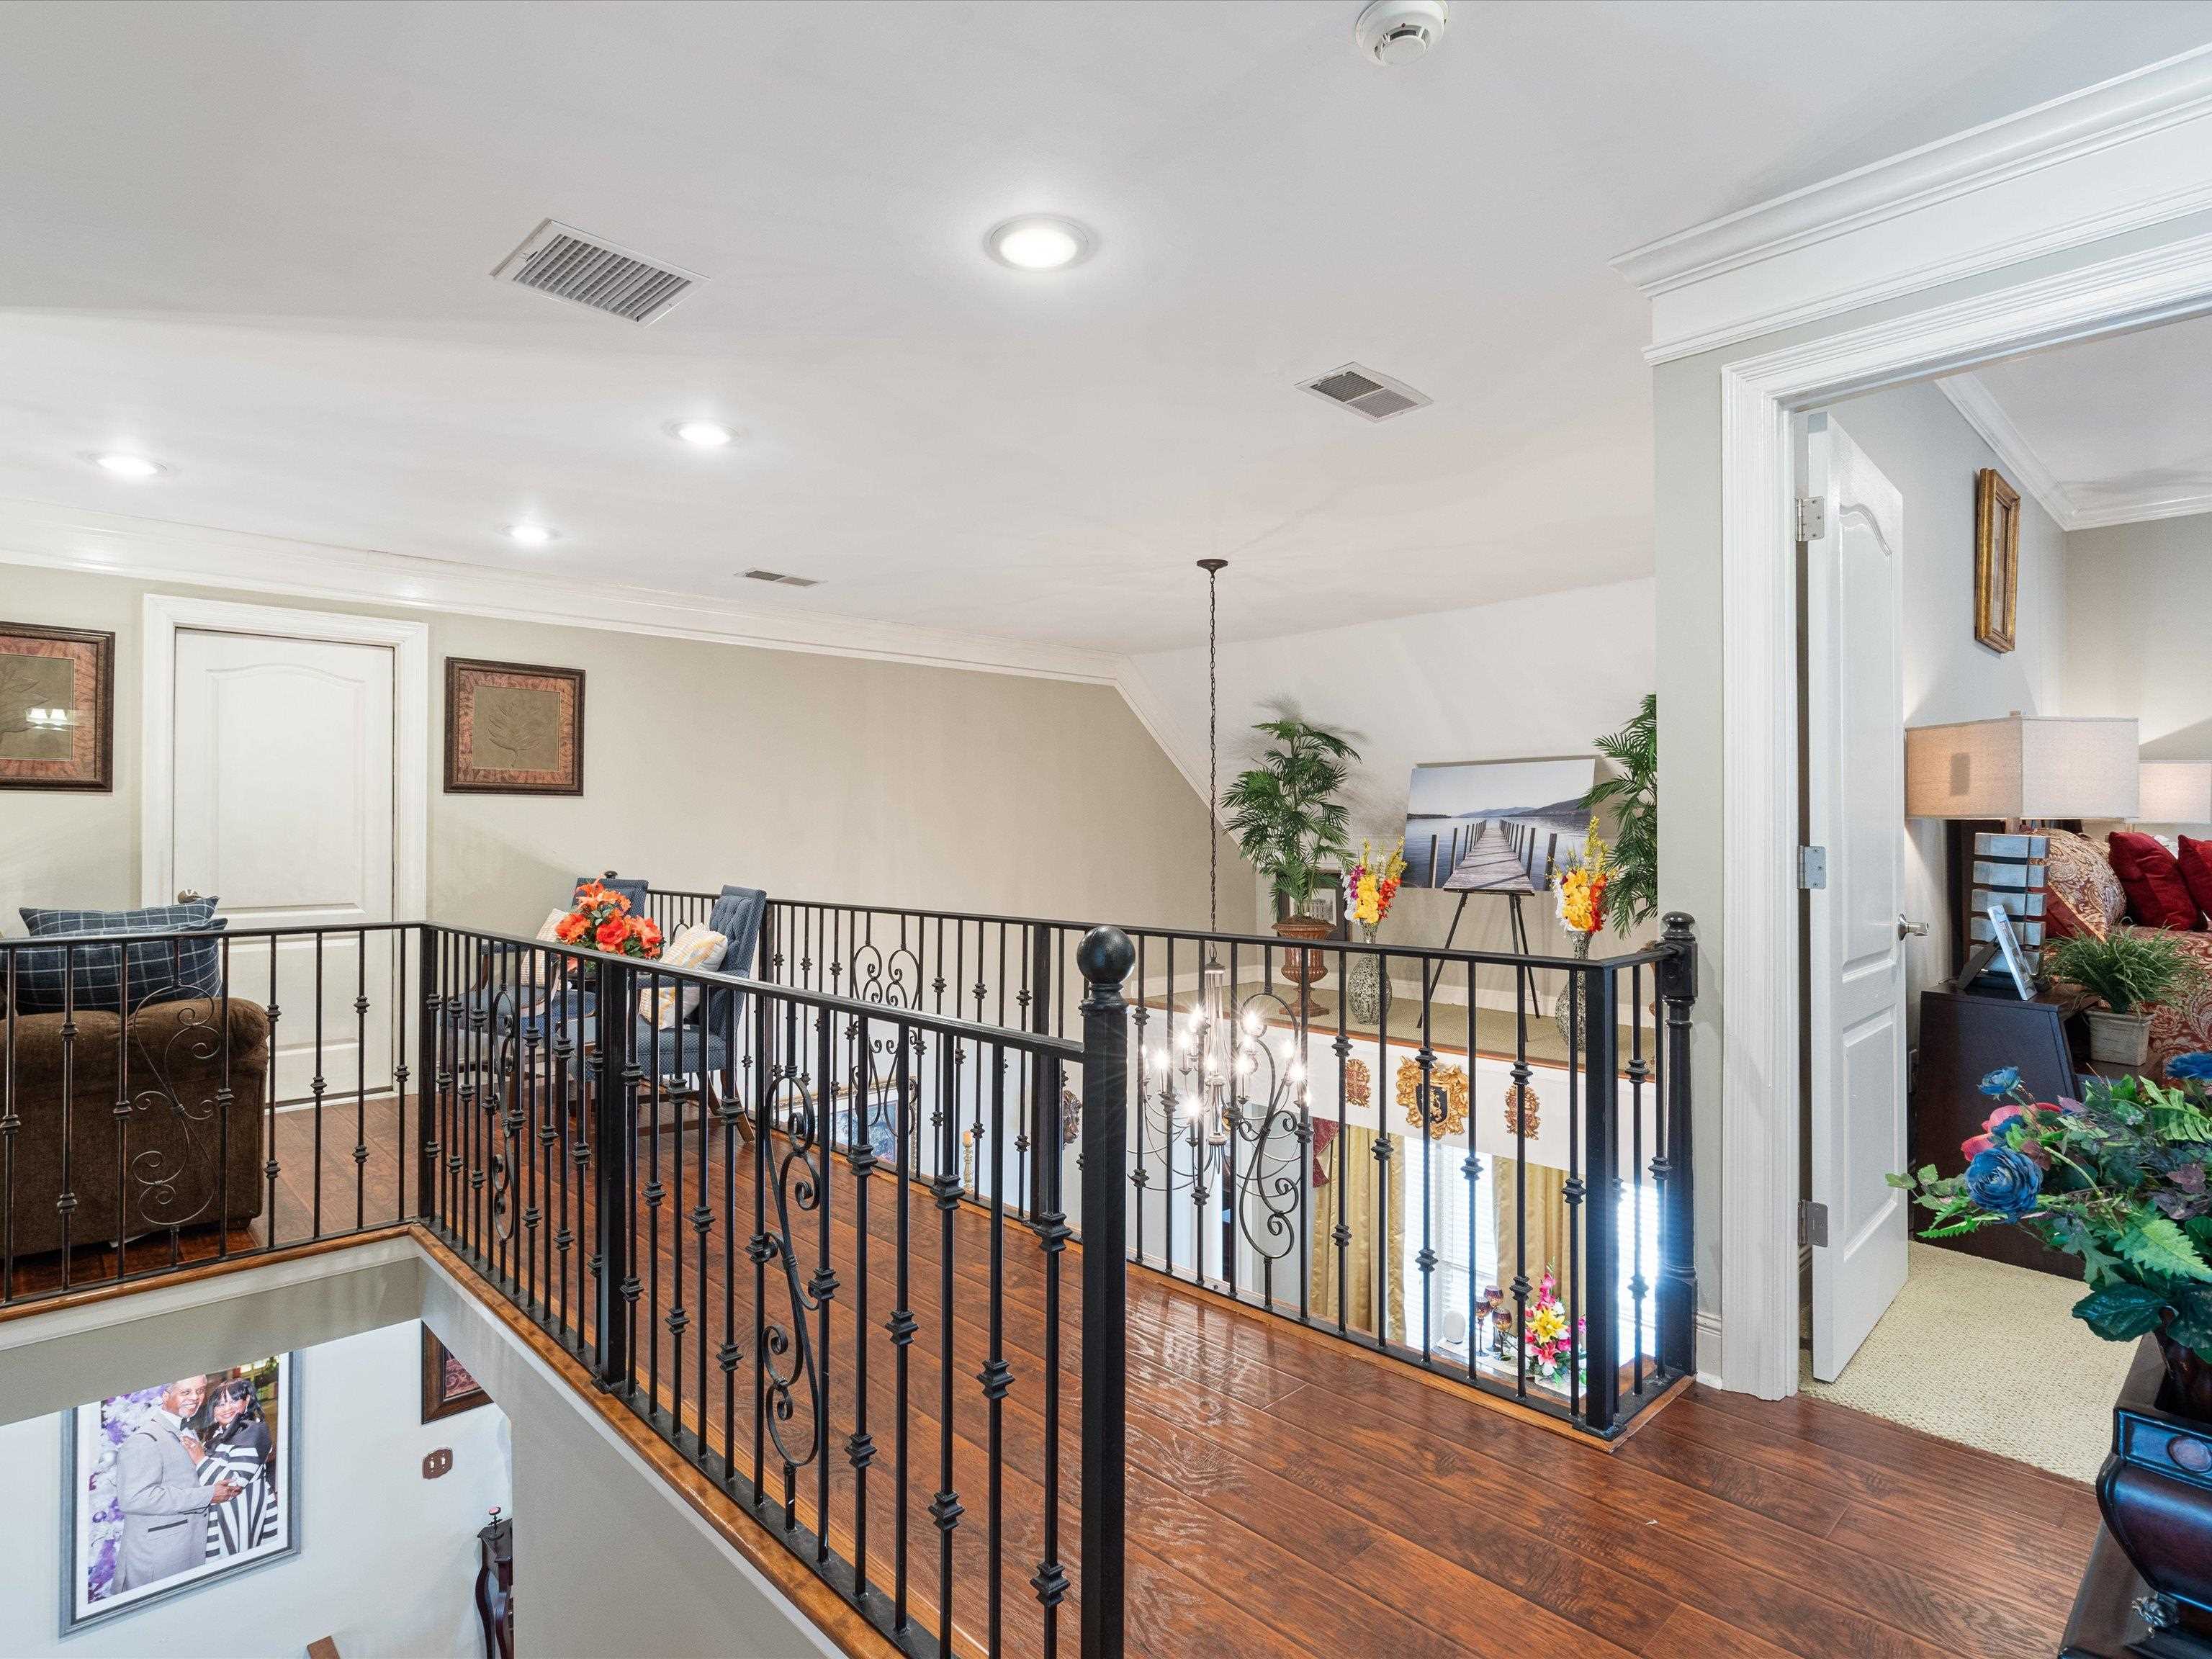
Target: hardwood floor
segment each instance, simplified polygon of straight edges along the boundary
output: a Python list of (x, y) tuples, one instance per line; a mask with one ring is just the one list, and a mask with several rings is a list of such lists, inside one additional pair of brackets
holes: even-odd
[[(1191, 1655), (1494, 1655), (1511, 1659), (1595, 1656), (2045, 1659), (2053, 1651), (2099, 1522), (2088, 1488), (1808, 1397), (1768, 1403), (1692, 1387), (1611, 1451), (1522, 1420), (1413, 1369), (1138, 1270), (1131, 1275), (1127, 1502), (1129, 1650), (1160, 1659)], [(911, 1189), (906, 1539), (911, 1611), (934, 1628), (942, 1542), (928, 1510), (946, 1451), (963, 1514), (950, 1535), (957, 1648), (988, 1650), (991, 1430), (980, 1373), (989, 1356), (990, 1222), (986, 1212), (963, 1206), (951, 1215), (952, 1297), (944, 1305), (945, 1218), (924, 1191)], [(699, 1366), (706, 1355), (708, 1443), (752, 1467), (753, 1270), (742, 1249), (754, 1222), (750, 1153), (729, 1171), (709, 1148), (708, 1273), (698, 1273), (696, 1129), (685, 1137), (684, 1196), (665, 1140), (659, 1271), (638, 1305), (640, 1374), (659, 1331), (658, 1397), (671, 1404), (680, 1353), (686, 1441), (699, 1430)], [(867, 1273), (859, 1272), (855, 1182), (841, 1159), (830, 1188), (829, 1515), (840, 1553), (855, 1553), (858, 1484), (846, 1452), (863, 1396), (878, 1452), (867, 1476), (866, 1551), (870, 1583), (889, 1582), (898, 1525), (896, 1350), (884, 1323), (898, 1302), (896, 1182), (870, 1182)], [(1004, 1353), (1014, 1376), (1001, 1413), (1001, 1650), (1038, 1652), (1043, 1620), (1029, 1581), (1043, 1551), (1043, 1261), (1034, 1233), (1010, 1219), (1003, 1228)], [(278, 1117), (279, 1238), (303, 1236), (321, 1170), (325, 1220), (355, 1219), (350, 1110), (327, 1123), (318, 1163), (307, 1114)], [(1077, 1584), (1079, 1251), (1061, 1263), (1060, 1552)], [(392, 1218), (398, 1133), (388, 1103), (372, 1122), (362, 1218)], [(728, 1419), (714, 1352), (730, 1330), (744, 1349)], [(720, 1200), (735, 1192), (737, 1272), (726, 1285)], [(821, 1477), (811, 1462), (795, 1477), (793, 1510), (811, 1521)], [(814, 1271), (819, 1216), (799, 1214), (802, 1274)], [(786, 1434), (811, 1442), (811, 1411), (802, 1390)], [(77, 1283), (112, 1269), (113, 1252), (82, 1260)], [(685, 1319), (672, 1331), (680, 1237)], [(783, 1492), (771, 1443), (763, 1470), (770, 1492)], [(868, 1373), (859, 1387), (855, 1334), (866, 1330)], [(1072, 1651), (1077, 1607), (1071, 1594), (1060, 1627)], [(789, 1304), (771, 1279), (770, 1310)]]

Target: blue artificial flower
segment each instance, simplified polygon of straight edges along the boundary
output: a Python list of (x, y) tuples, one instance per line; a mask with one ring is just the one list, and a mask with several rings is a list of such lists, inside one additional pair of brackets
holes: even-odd
[(1983, 1078), (1978, 1086), (1980, 1093), (1993, 1098), (2002, 1097), (2019, 1086), (2021, 1074), (2016, 1066), (2006, 1066), (1991, 1071)]
[(2170, 1078), (2183, 1080), (2212, 1081), (2212, 1052), (2199, 1051), (2176, 1056), (2168, 1062), (2166, 1069)]
[(1976, 1205), (2016, 1222), (2034, 1210), (2042, 1182), (2042, 1172), (2030, 1158), (2010, 1146), (1995, 1146), (1978, 1152), (1968, 1165), (1964, 1178), (1967, 1190)]

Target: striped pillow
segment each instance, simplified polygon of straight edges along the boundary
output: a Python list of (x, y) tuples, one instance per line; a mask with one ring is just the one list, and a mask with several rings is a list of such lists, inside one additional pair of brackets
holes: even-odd
[[(688, 922), (680, 927), (659, 960), (665, 966), (714, 970), (719, 968), (728, 942), (721, 933)], [(691, 1018), (699, 1006), (701, 988), (695, 984), (665, 981), (640, 991), (640, 1015), (659, 1029), (672, 1030), (678, 1022), (676, 1011), (680, 990), (684, 1020)]]
[(227, 929), (228, 920), (214, 918), (217, 899), (209, 898), (182, 904), (122, 911), (64, 910), (24, 907), (19, 911), (31, 935), (42, 939), (132, 933), (194, 933), (196, 938), (22, 950), (15, 952), (15, 1011), (25, 1014), (78, 1011), (122, 1012), (126, 996), (132, 1012), (156, 1003), (219, 995), (222, 988), (220, 945), (204, 935)]

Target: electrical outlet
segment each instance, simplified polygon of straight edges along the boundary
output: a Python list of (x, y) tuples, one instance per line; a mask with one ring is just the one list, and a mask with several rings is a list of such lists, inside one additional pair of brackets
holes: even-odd
[(427, 1480), (434, 1480), (450, 1472), (453, 1465), (453, 1455), (451, 1449), (441, 1447), (431, 1451), (423, 1457), (422, 1467), (422, 1477)]

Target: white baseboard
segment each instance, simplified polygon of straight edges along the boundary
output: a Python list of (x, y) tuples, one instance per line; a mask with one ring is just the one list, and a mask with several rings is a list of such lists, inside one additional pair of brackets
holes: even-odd
[(1717, 1313), (1699, 1310), (1696, 1316), (1695, 1364), (1696, 1379), (1702, 1385), (1717, 1389), (1725, 1389), (1721, 1370), (1722, 1342), (1721, 1318)]

